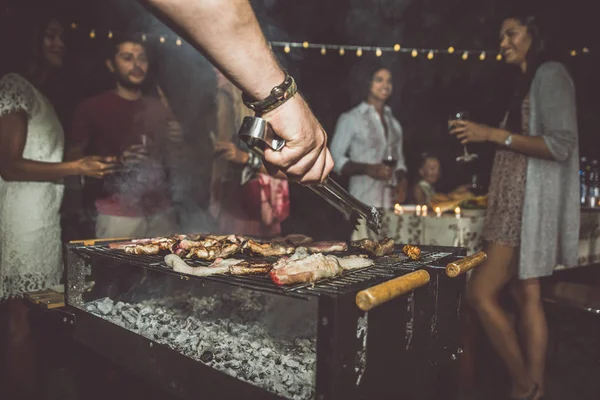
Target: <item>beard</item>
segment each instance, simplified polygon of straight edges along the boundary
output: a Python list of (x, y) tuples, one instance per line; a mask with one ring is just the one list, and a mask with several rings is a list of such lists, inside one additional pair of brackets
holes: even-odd
[(128, 74), (124, 74), (119, 72), (115, 72), (115, 75), (117, 80), (119, 84), (125, 88), (130, 89), (134, 89), (134, 90), (142, 88), (144, 84), (146, 76), (145, 75), (141, 82), (137, 83), (138, 82), (132, 82), (129, 78)]

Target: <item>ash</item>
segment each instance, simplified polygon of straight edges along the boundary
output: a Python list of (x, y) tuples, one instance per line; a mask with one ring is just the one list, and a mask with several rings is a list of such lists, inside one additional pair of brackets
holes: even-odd
[[(156, 342), (166, 345), (176, 351), (229, 375), (290, 399), (313, 399), (315, 395), (314, 387), (316, 370), (316, 316), (308, 311), (293, 320), (287, 319), (283, 326), (267, 319), (267, 315), (272, 320), (278, 316), (290, 315), (289, 311), (299, 305), (292, 305), (293, 300), (256, 293), (240, 288), (227, 293), (202, 297), (181, 296), (147, 300), (132, 304), (106, 298), (85, 304), (85, 310)], [(311, 309), (305, 304), (301, 304), (299, 309)]]

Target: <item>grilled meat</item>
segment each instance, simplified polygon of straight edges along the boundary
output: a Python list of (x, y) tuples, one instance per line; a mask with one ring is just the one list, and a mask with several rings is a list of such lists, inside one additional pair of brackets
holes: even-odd
[(155, 255), (159, 253), (161, 249), (159, 244), (143, 244), (139, 245), (133, 245), (125, 247), (125, 252), (129, 254), (144, 255)]
[(344, 252), (348, 250), (347, 242), (325, 241), (320, 242), (316, 242), (305, 245), (308, 250), (313, 253), (321, 253), (340, 252)]
[(355, 249), (362, 250), (376, 257), (380, 257), (393, 252), (395, 243), (393, 239), (389, 238), (384, 238), (378, 242), (368, 239), (364, 239), (351, 242), (351, 247)]
[(261, 262), (253, 262), (237, 259), (229, 259), (217, 258), (210, 266), (191, 266), (178, 256), (174, 254), (165, 255), (165, 263), (175, 271), (181, 273), (197, 276), (208, 276), (220, 274), (247, 275), (267, 273), (272, 268), (272, 264)]
[(353, 255), (353, 256), (340, 257), (336, 257), (341, 267), (345, 270), (350, 270), (363, 268), (374, 265), (374, 261), (364, 256), (357, 256)]
[(295, 247), (293, 244), (285, 242), (281, 242), (259, 243), (253, 240), (249, 239), (244, 245), (244, 249), (248, 249), (252, 254), (263, 256), (279, 256), (291, 254), (295, 251)]
[(419, 250), (421, 249), (416, 246), (408, 244), (404, 246), (402, 250), (404, 254), (408, 256), (410, 259), (415, 260), (419, 260), (421, 256), (421, 251)]

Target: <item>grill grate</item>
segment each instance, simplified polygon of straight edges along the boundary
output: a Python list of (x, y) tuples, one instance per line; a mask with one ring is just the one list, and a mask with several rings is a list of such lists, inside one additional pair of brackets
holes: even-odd
[[(373, 266), (344, 272), (339, 276), (314, 283), (301, 284), (282, 287), (275, 285), (267, 275), (236, 276), (228, 275), (217, 275), (206, 277), (198, 277), (177, 273), (165, 264), (163, 255), (132, 255), (118, 249), (112, 249), (106, 246), (75, 246), (73, 250), (84, 257), (98, 256), (115, 261), (178, 275), (182, 279), (201, 279), (233, 285), (244, 288), (277, 294), (283, 294), (298, 297), (318, 296), (322, 294), (338, 295), (362, 289), (367, 283), (374, 284), (396, 277), (426, 266), (432, 267), (453, 254), (445, 252), (422, 251), (422, 258), (418, 261), (412, 261), (398, 250), (390, 256), (376, 258)], [(208, 266), (211, 262), (199, 260), (185, 260), (191, 266)], [(269, 262), (275, 262), (277, 257), (264, 257), (260, 259)], [(235, 258), (250, 258), (239, 253)]]

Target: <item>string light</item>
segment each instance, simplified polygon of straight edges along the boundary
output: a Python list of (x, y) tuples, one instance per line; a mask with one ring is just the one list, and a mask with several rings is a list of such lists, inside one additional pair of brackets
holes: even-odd
[(284, 48), (284, 52), (286, 53), (290, 53), (291, 49), (290, 51), (290, 45), (288, 44), (286, 44)]
[(449, 54), (453, 54), (455, 50), (456, 49), (452, 46), (450, 46), (447, 50)]
[(339, 55), (342, 56), (345, 54), (345, 51), (343, 47), (340, 47), (339, 51)]
[(496, 57), (496, 60), (501, 61), (502, 59), (502, 54), (498, 53)]
[(309, 43), (306, 41), (305, 40), (302, 44), (302, 47), (306, 49), (307, 48), (309, 47)]
[(182, 44), (182, 40), (179, 38), (176, 39), (176, 44), (177, 46), (181, 46)]
[(146, 42), (147, 41), (147, 37), (146, 34), (142, 34), (142, 35), (141, 37), (143, 42)]
[(166, 40), (164, 36), (160, 36), (160, 40), (159, 38), (160, 43), (165, 43), (165, 39)]
[(97, 36), (96, 35), (94, 30), (91, 30), (89, 34), (89, 36), (92, 40), (93, 39)]
[(590, 52), (589, 48), (585, 47), (582, 49), (582, 52), (586, 54)]
[(321, 55), (325, 55), (327, 51), (325, 47), (322, 47), (320, 51)]
[(401, 50), (401, 46), (399, 44), (395, 44), (393, 48), (393, 49), (395, 52), (399, 52)]
[(486, 59), (486, 53), (484, 52), (482, 52), (479, 57), (480, 60), (483, 61)]
[(375, 53), (377, 57), (380, 57), (382, 54), (382, 52), (380, 48), (377, 48), (376, 52)]
[(356, 56), (359, 57), (361, 57), (363, 53), (362, 49), (360, 48), (358, 48), (356, 52)]
[(108, 33), (108, 38), (111, 39), (113, 38), (113, 32), (109, 30)]
[(429, 51), (428, 55), (427, 56), (428, 59), (431, 60), (434, 58), (434, 54), (433, 51)]
[(464, 60), (467, 60), (469, 56), (468, 52), (466, 51), (465, 51), (462, 56), (463, 61)]
[(577, 51), (576, 50), (572, 50), (570, 53), (571, 56), (575, 56), (577, 55)]
[(75, 29), (77, 28), (77, 24), (74, 22), (72, 22), (70, 26), (72, 28), (70, 29)]
[(418, 56), (418, 53), (416, 49), (413, 49), (411, 53), (411, 55), (414, 59), (415, 58)]

